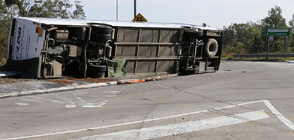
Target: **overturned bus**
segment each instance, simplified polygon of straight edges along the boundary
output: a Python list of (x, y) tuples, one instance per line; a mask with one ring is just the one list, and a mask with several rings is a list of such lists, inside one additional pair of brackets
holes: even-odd
[(11, 23), (7, 55), (8, 62), (5, 66), (7, 69), (17, 71), (21, 76), (31, 78), (50, 78), (67, 76), (100, 78), (122, 76), (126, 74), (140, 75), (149, 74), (186, 74), (212, 72), (219, 70), (222, 48), (222, 31), (210, 27), (187, 24), (142, 23), (109, 21), (84, 20), (37, 18), (13, 17)]

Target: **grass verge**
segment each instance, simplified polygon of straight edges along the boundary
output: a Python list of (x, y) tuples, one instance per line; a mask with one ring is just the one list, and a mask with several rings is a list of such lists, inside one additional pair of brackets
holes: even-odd
[(267, 57), (269, 58), (261, 57), (249, 57), (245, 58), (244, 56), (244, 58), (240, 57), (233, 57), (233, 53), (223, 53), (222, 56), (222, 60), (232, 60), (239, 61), (237, 60), (242, 61), (287, 61), (294, 60), (294, 57)]
[(24, 82), (33, 80), (34, 79), (30, 79), (16, 78), (0, 78), (0, 84), (7, 84), (11, 83)]

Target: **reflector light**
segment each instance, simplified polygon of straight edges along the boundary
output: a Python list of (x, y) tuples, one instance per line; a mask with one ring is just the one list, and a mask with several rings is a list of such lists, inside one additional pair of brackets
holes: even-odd
[(40, 27), (38, 25), (36, 28), (36, 33), (39, 33), (40, 31)]

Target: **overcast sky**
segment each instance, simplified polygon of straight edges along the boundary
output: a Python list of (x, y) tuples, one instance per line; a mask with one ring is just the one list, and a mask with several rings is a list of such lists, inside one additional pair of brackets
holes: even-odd
[[(212, 27), (221, 28), (224, 26), (228, 26), (232, 23), (246, 23), (247, 21), (251, 21), (256, 22), (264, 18), (268, 15), (268, 11), (276, 5), (281, 7), (283, 11), (283, 15), (286, 19), (288, 23), (294, 13), (294, 0), (137, 0), (137, 13), (141, 13), (149, 22), (188, 23), (195, 24), (207, 23)], [(81, 0), (87, 17), (87, 19), (110, 20), (116, 20), (116, 0)], [(119, 20), (124, 21), (131, 21), (134, 17), (134, 0), (119, 0)]]

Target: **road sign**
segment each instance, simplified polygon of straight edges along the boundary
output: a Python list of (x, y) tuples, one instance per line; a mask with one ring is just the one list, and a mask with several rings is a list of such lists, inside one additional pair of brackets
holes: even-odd
[(266, 31), (266, 36), (289, 36), (290, 34), (290, 29), (288, 28), (267, 28)]
[(269, 36), (269, 41), (274, 41), (274, 37), (273, 36)]
[(147, 22), (147, 21), (140, 13), (131, 21), (136, 22)]

